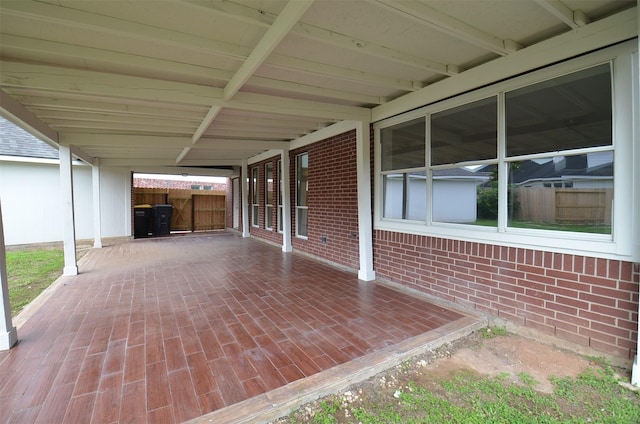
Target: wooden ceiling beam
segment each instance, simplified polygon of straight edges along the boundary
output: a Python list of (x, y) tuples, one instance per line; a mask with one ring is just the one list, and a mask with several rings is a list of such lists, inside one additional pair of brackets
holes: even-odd
[(409, 2), (397, 0), (375, 0), (376, 4), (384, 8), (410, 20), (430, 27), (443, 33), (500, 55), (505, 56), (521, 48), (519, 44), (512, 40), (501, 39), (469, 25), (457, 19), (423, 3), (415, 2)]

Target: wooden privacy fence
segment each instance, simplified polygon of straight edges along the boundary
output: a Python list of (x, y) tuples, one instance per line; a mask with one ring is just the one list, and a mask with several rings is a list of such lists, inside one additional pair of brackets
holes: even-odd
[(613, 193), (613, 189), (597, 189), (530, 187), (519, 187), (514, 189), (516, 196), (516, 201), (519, 205), (516, 215), (519, 220), (554, 223), (577, 224), (599, 223), (607, 225), (611, 225), (611, 217)]
[(147, 204), (153, 205), (158, 204), (171, 204), (173, 208), (171, 227), (171, 231), (194, 231), (217, 230), (226, 228), (226, 209), (225, 192), (216, 191), (186, 190), (159, 188), (134, 188), (134, 205)]

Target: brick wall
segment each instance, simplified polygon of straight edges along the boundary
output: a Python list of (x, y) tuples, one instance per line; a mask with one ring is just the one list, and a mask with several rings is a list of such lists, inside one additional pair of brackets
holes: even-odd
[[(251, 179), (253, 174), (252, 170), (257, 167), (258, 171), (259, 210), (259, 227), (252, 226), (253, 219), (252, 197), (252, 191), (251, 182), (249, 185), (249, 230), (252, 236), (258, 237), (282, 244), (282, 234), (278, 232), (277, 223), (277, 194), (279, 189), (278, 185), (279, 179), (277, 162), (281, 157), (278, 155), (263, 161), (253, 164), (248, 167), (248, 172)], [(273, 186), (274, 194), (274, 202), (272, 210), (273, 215), (272, 218), (273, 225), (272, 229), (266, 229), (265, 224), (266, 223), (265, 214), (266, 207), (265, 190), (266, 179), (265, 176), (265, 163), (273, 163), (273, 176), (274, 182)]]
[[(309, 156), (308, 231), (308, 240), (292, 237), (293, 248), (357, 270), (359, 266), (359, 255), (357, 193), (356, 134), (354, 130), (290, 152), (291, 172), (292, 228), (295, 236), (295, 188), (296, 180), (295, 171), (296, 155), (307, 152)], [(322, 241), (324, 236), (326, 243)]]
[(509, 247), (503, 247), (480, 243), (458, 241), (377, 230), (374, 236), (374, 261), (377, 276), (461, 305), (470, 309), (476, 309), (575, 343), (623, 358), (632, 359), (635, 353), (637, 337), (639, 265), (627, 262)]

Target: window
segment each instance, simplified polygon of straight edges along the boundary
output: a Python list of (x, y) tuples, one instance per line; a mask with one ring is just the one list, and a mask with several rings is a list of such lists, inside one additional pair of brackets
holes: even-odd
[(308, 231), (308, 160), (308, 154), (304, 153), (296, 157), (296, 236), (306, 238)]
[[(615, 68), (615, 56), (603, 51), (597, 54), (600, 60), (584, 57), (448, 99), (374, 124), (376, 142), (376, 228), (404, 232), (527, 244), (568, 249), (615, 252), (614, 235), (623, 236), (624, 230), (613, 228), (615, 212), (622, 209), (615, 201), (631, 207), (631, 201), (617, 191), (621, 186), (628, 194), (632, 188), (625, 182), (613, 180), (616, 174), (615, 159), (620, 160), (622, 152), (630, 152), (630, 136), (631, 123), (626, 112), (616, 121), (613, 110), (629, 110), (632, 100), (623, 87), (631, 85), (632, 72), (627, 68)], [(586, 239), (592, 247), (583, 248)]]
[(273, 203), (274, 191), (273, 168), (273, 163), (270, 162), (265, 164), (265, 217), (266, 223), (265, 225), (266, 229), (271, 230), (273, 229)]
[[(497, 96), (487, 98), (455, 107), (431, 115), (430, 154), (432, 169), (432, 197), (433, 201), (432, 222), (442, 222), (496, 226), (498, 213), (497, 182), (496, 178), (497, 146), (498, 105)], [(459, 166), (462, 162), (466, 166)]]
[(508, 213), (508, 225), (514, 227), (611, 234), (611, 214), (613, 194), (613, 162), (611, 66), (607, 63), (505, 93), (506, 125), (506, 153), (508, 164), (508, 185), (514, 213)]
[(252, 224), (255, 228), (259, 226), (259, 196), (258, 185), (259, 171), (258, 167), (254, 167), (252, 170), (251, 188), (252, 200)]
[(284, 226), (283, 215), (284, 210), (283, 208), (284, 184), (282, 166), (282, 161), (278, 160), (277, 164), (278, 180), (279, 180), (277, 193), (277, 200), (278, 204), (277, 213), (277, 224), (278, 232), (282, 234)]
[(384, 217), (392, 219), (426, 220), (425, 212), (427, 204), (427, 198), (425, 164), (425, 118), (419, 118), (408, 122), (382, 129), (380, 135), (382, 154), (382, 170), (384, 190)]

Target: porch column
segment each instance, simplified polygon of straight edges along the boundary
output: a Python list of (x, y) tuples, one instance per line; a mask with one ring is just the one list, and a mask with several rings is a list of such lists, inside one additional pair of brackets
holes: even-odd
[[(640, 360), (638, 352), (640, 349), (640, 303), (638, 306), (638, 322), (636, 348), (636, 353), (632, 367), (631, 385), (640, 386)], [(632, 143), (634, 147), (634, 163), (637, 163), (637, 159), (640, 158), (640, 130), (640, 119), (637, 118), (638, 114), (637, 111), (631, 115), (637, 120), (633, 126), (633, 132), (632, 136), (634, 139)], [(640, 98), (640, 53), (635, 53), (635, 59), (636, 63), (634, 65), (636, 74), (632, 77), (636, 79), (635, 84), (635, 89), (632, 94), (633, 104), (637, 105)], [(640, 172), (637, 166), (633, 170), (635, 176), (632, 180), (636, 182), (635, 195), (635, 214), (640, 213), (640, 184), (637, 183)], [(638, 238), (640, 231), (640, 224), (638, 224), (636, 218), (636, 241), (634, 247), (636, 251), (636, 257), (640, 257), (640, 242)], [(637, 15), (638, 19), (637, 23), (638, 29), (638, 33), (640, 33), (640, 0), (637, 0)], [(640, 48), (640, 38), (637, 40), (638, 48)]]
[(365, 281), (371, 281), (375, 279), (375, 274), (373, 266), (373, 245), (372, 222), (370, 170), (370, 126), (368, 121), (356, 121), (356, 128), (357, 160), (357, 189), (358, 211), (359, 245), (359, 254), (360, 268), (358, 272), (358, 279)]
[(63, 275), (78, 275), (76, 251), (75, 229), (73, 185), (72, 156), (70, 146), (59, 145), (60, 167), (61, 196), (62, 202), (63, 237), (64, 257), (64, 264)]
[(92, 167), (92, 180), (93, 188), (92, 192), (93, 198), (93, 216), (94, 248), (102, 248), (101, 231), (101, 221), (100, 186), (100, 177), (99, 158), (95, 158)]
[(278, 179), (282, 180), (283, 188), (279, 187), (282, 194), (282, 201), (283, 209), (282, 213), (283, 223), (283, 237), (282, 252), (292, 252), (291, 223), (291, 204), (290, 181), (290, 166), (289, 151), (284, 149), (281, 153), (281, 165), (282, 177)]
[(3, 229), (2, 214), (0, 205), (0, 351), (10, 349), (17, 341), (17, 330), (12, 324), (11, 312), (9, 299), (8, 278), (6, 268), (6, 252)]
[(240, 183), (242, 188), (241, 191), (242, 217), (242, 237), (250, 237), (249, 227), (248, 206), (248, 163), (247, 159), (242, 160), (241, 179)]

